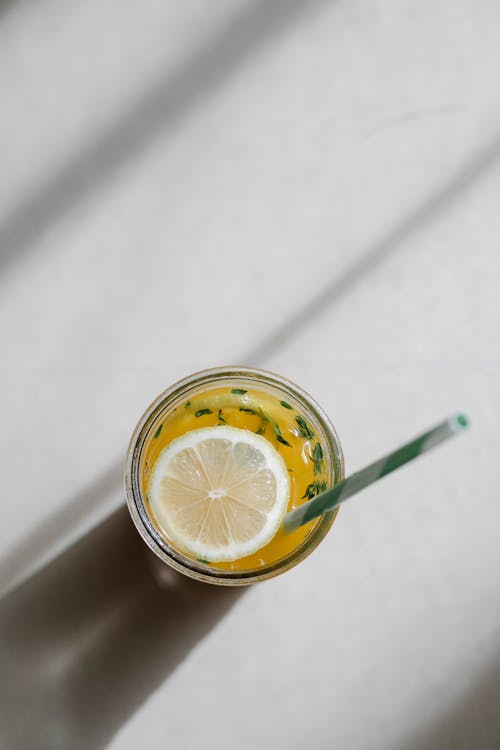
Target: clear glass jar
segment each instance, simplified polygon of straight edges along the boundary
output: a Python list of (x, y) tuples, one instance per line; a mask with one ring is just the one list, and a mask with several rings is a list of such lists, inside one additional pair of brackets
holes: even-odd
[(129, 511), (140, 534), (146, 543), (161, 560), (176, 570), (194, 579), (213, 584), (233, 586), (248, 585), (273, 577), (290, 569), (310, 554), (326, 535), (335, 519), (338, 509), (328, 512), (315, 522), (310, 532), (297, 547), (280, 559), (256, 568), (245, 570), (228, 570), (188, 557), (161, 534), (153, 522), (147, 509), (143, 476), (145, 447), (163, 420), (187, 399), (204, 394), (213, 388), (238, 387), (256, 388), (294, 405), (312, 425), (323, 446), (323, 455), (328, 487), (344, 479), (344, 460), (341, 446), (335, 430), (328, 418), (316, 402), (299, 387), (281, 376), (263, 370), (241, 367), (221, 367), (195, 373), (174, 384), (160, 395), (146, 410), (135, 429), (128, 448), (125, 471), (125, 484)]

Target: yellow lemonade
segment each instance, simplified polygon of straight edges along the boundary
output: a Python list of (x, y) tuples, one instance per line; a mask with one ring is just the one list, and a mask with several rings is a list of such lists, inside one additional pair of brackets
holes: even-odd
[[(148, 514), (159, 533), (168, 538), (153, 512), (149, 502), (149, 491), (150, 479), (156, 462), (162, 450), (176, 438), (198, 428), (225, 425), (251, 431), (269, 440), (284, 460), (290, 479), (289, 511), (328, 488), (328, 477), (325, 470), (324, 449), (312, 423), (289, 402), (255, 388), (230, 386), (223, 388), (214, 388), (188, 398), (173, 409), (171, 413), (161, 419), (145, 444), (142, 467), (142, 481)], [(281, 528), (271, 541), (255, 553), (230, 562), (211, 562), (210, 566), (234, 571), (258, 568), (284, 558), (304, 541), (318, 521), (316, 520), (292, 532), (284, 532)], [(189, 551), (182, 550), (184, 554), (189, 556)], [(193, 558), (203, 563), (203, 558)]]

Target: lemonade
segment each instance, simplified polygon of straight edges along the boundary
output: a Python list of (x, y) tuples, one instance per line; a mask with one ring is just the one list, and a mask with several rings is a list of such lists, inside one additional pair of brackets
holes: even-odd
[(132, 516), (145, 540), (162, 559), (191, 576), (216, 583), (247, 583), (269, 577), (290, 567), (309, 553), (331, 526), (335, 513), (330, 513), (292, 532), (285, 532), (279, 524), (268, 542), (252, 553), (234, 559), (208, 560), (196, 553), (171, 533), (163, 521), (155, 495), (159, 468), (168, 458), (168, 452), (183, 435), (188, 442), (196, 438), (239, 435), (272, 456), (278, 454), (278, 461), (286, 473), (287, 493), (285, 510), (290, 510), (321, 493), (344, 476), (341, 450), (334, 430), (317, 405), (297, 387), (277, 376), (255, 370), (218, 369), (197, 374), (170, 389), (151, 406), (136, 429), (130, 448), (127, 469), (127, 492)]

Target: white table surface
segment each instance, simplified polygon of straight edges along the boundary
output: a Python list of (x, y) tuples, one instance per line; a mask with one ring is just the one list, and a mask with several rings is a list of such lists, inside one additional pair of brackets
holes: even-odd
[(5, 590), (122, 502), (121, 466), (130, 432), (146, 405), (175, 379), (207, 366), (246, 363), (280, 372), (308, 389), (329, 413), (342, 439), (349, 470), (353, 470), (451, 412), (464, 409), (473, 423), (468, 433), (384, 481), (342, 511), (330, 537), (295, 571), (247, 591), (114, 733), (112, 750), (172, 748), (344, 748), (348, 750), (485, 749), (500, 747), (500, 588), (498, 417), (500, 402), (499, 302), (500, 170), (500, 7), (494, 0), (305, 2), (294, 0), (186, 2), (11, 0), (0, 5), (0, 362), (2, 487), (0, 537), (0, 583)]

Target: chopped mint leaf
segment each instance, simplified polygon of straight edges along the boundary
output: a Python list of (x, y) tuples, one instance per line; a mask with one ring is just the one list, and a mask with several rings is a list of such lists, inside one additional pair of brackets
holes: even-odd
[(313, 498), (315, 495), (315, 483), (312, 483), (307, 486), (304, 494), (301, 499), (305, 499), (305, 498), (309, 500)]
[(197, 418), (207, 414), (212, 414), (213, 412), (212, 410), (208, 408), (203, 408), (205, 409), (201, 409), (195, 412), (195, 417), (197, 417)]
[(255, 431), (257, 435), (263, 435), (265, 432), (265, 428), (261, 426), (258, 430)]
[(314, 447), (313, 452), (311, 459), (314, 463), (313, 470), (315, 476), (323, 471), (323, 452), (320, 443), (316, 443)]
[(187, 408), (191, 405), (191, 401), (187, 401), (185, 404), (185, 408)]
[(222, 409), (219, 409), (218, 414), (218, 419), (221, 423), (226, 424), (226, 420), (224, 418), (222, 414)]
[(154, 439), (158, 438), (162, 430), (163, 424), (160, 424), (156, 431), (155, 432), (153, 436), (153, 440)]
[(238, 388), (233, 388), (231, 391), (233, 394), (240, 395), (247, 393), (247, 390)]
[(280, 403), (284, 408), (291, 410), (293, 407), (285, 401), (281, 400)]
[(276, 423), (274, 423), (275, 433), (276, 431), (276, 437), (277, 441), (289, 447), (291, 447), (290, 443), (287, 442), (285, 438), (283, 438), (279, 425)]
[(244, 407), (240, 407), (239, 410), (239, 411), (255, 415), (256, 413), (254, 409)]
[(314, 434), (305, 420), (301, 416), (297, 416), (295, 420), (298, 426), (301, 433), (305, 438), (310, 439), (314, 439)]
[(322, 481), (322, 482), (315, 481), (307, 486), (305, 493), (302, 497), (302, 499), (307, 498), (305, 499), (309, 500), (318, 495), (326, 491), (327, 487), (326, 482)]
[(316, 444), (313, 451), (313, 457), (314, 461), (319, 462), (323, 460), (323, 452), (320, 443), (316, 443)]
[(280, 434), (276, 436), (277, 441), (286, 446), (291, 447), (290, 443), (286, 441), (286, 439)]

